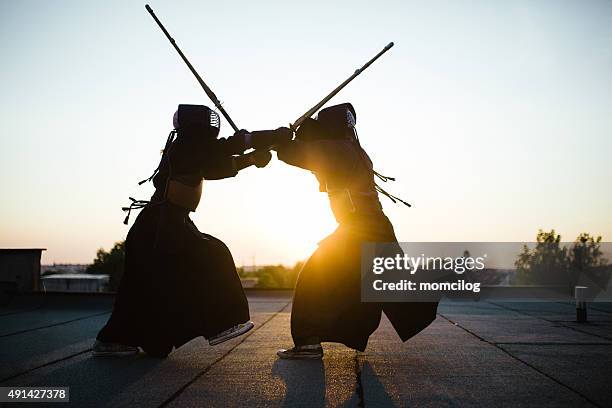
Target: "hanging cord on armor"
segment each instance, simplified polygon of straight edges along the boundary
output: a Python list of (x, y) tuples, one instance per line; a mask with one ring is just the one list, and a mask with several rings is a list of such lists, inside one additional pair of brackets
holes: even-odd
[(394, 203), (398, 201), (408, 207), (412, 207), (410, 206), (412, 205), (402, 199), (389, 193), (383, 189), (377, 184), (375, 182), (375, 189), (380, 193), (381, 193), (386, 196)]
[(149, 205), (150, 201), (146, 200), (138, 200), (131, 197), (128, 198), (132, 201), (128, 207), (122, 207), (122, 211), (127, 212), (127, 215), (123, 222), (126, 226), (128, 224), (129, 218), (133, 209), (141, 209)]
[[(394, 203), (400, 202), (408, 207), (411, 207), (411, 204), (396, 196), (391, 194), (385, 190), (374, 180), (374, 186), (376, 191), (384, 195), (388, 198)], [(354, 136), (358, 146), (359, 146), (360, 155), (362, 156), (364, 165), (366, 161), (365, 152), (361, 146), (357, 132), (357, 130), (353, 127)], [(383, 182), (392, 181), (397, 180), (393, 177), (383, 175), (372, 168), (373, 175), (379, 178)], [(366, 165), (366, 169), (370, 167)]]
[(379, 173), (375, 170), (373, 170), (374, 175), (380, 179), (380, 180), (384, 182), (391, 181), (395, 181), (396, 179), (392, 177), (386, 176), (383, 175)]
[[(129, 197), (131, 201), (130, 205), (127, 207), (122, 207), (122, 210), (127, 213), (123, 223), (126, 225), (128, 224), (130, 215), (132, 210), (139, 210), (151, 205), (156, 205), (162, 203), (163, 201), (152, 202), (149, 200), (139, 200)], [(153, 172), (151, 176), (139, 182), (138, 185), (141, 185), (152, 180), (159, 172), (160, 167), (164, 159), (167, 155), (170, 149), (170, 147), (177, 133), (177, 130), (172, 130), (169, 134), (166, 143), (162, 152), (162, 157), (157, 167)]]
[(141, 185), (147, 182), (152, 181), (154, 177), (158, 174), (160, 166), (164, 157), (166, 154), (176, 134), (176, 130), (172, 130), (169, 134), (165, 145), (163, 150), (162, 151), (162, 159), (155, 170), (153, 172), (151, 176), (141, 181), (137, 184)]

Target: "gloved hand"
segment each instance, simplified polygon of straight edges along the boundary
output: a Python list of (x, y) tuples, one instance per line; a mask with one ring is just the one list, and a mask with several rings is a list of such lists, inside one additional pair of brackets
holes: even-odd
[(272, 157), (271, 153), (267, 150), (255, 150), (254, 152), (250, 153), (251, 159), (253, 163), (256, 167), (261, 168), (265, 167), (270, 161)]
[(283, 144), (289, 142), (293, 139), (293, 132), (290, 128), (284, 127), (278, 127), (274, 132), (275, 135), (274, 140), (274, 145), (278, 145)]
[(233, 137), (244, 137), (245, 134), (250, 134), (250, 132), (248, 130), (244, 129), (240, 129), (234, 133)]
[(292, 130), (282, 127), (275, 130), (270, 130), (256, 131), (252, 132), (252, 143), (251, 147), (258, 149), (270, 149), (271, 146), (278, 144), (285, 143), (291, 140), (293, 136)]
[(236, 131), (232, 137), (232, 139), (236, 139), (237, 141), (236, 143), (243, 147), (243, 151), (248, 149), (251, 147), (252, 141), (252, 134), (248, 131), (244, 129), (243, 129)]
[(320, 139), (323, 132), (323, 130), (319, 122), (311, 118), (307, 118), (299, 127), (296, 132), (296, 139), (304, 142), (308, 142)]

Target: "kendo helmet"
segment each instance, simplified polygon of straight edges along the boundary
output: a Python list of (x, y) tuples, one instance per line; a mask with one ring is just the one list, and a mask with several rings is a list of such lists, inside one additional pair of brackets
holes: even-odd
[(320, 125), (324, 133), (326, 133), (328, 138), (335, 138), (342, 137), (347, 133), (346, 130), (355, 128), (356, 122), (356, 113), (354, 107), (349, 103), (345, 103), (328, 107), (320, 111), (317, 117), (317, 121)]
[(310, 118), (305, 120), (296, 132), (296, 139), (306, 141), (310, 141), (320, 139), (341, 139), (354, 134), (354, 130), (356, 123), (356, 113), (354, 107), (349, 103), (340, 104), (328, 107), (320, 111), (316, 120)]
[(188, 134), (200, 135), (206, 138), (210, 138), (214, 139), (218, 137), (220, 128), (220, 118), (217, 112), (204, 105), (198, 105), (180, 104), (173, 118), (173, 123), (174, 127), (179, 133)]

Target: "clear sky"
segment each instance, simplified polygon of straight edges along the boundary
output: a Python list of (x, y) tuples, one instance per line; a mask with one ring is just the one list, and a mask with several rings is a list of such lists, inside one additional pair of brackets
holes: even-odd
[[(360, 139), (380, 172), (397, 177), (389, 189), (415, 205), (410, 210), (381, 199), (401, 241), (533, 241), (538, 228), (555, 229), (568, 241), (584, 230), (612, 240), (612, 2), (608, 1), (301, 1), (216, 2), (151, 0), (151, 5), (241, 129), (275, 128), (293, 121), (391, 40), (397, 45), (331, 102), (351, 101), (356, 107)], [(98, 247), (108, 248), (127, 234), (120, 208), (130, 197), (149, 198), (152, 188), (136, 185), (156, 167), (160, 150), (171, 127), (171, 117), (179, 103), (210, 103), (140, 1), (9, 1), (0, 1), (0, 134), (0, 247), (46, 247), (43, 262), (91, 262)], [(203, 201), (193, 218), (200, 229), (226, 241), (238, 264), (289, 263), (305, 258), (335, 225), (324, 194), (319, 193), (313, 175), (275, 161), (264, 169), (248, 169), (234, 179), (206, 182)], [(232, 130), (224, 121), (221, 135), (230, 136)]]

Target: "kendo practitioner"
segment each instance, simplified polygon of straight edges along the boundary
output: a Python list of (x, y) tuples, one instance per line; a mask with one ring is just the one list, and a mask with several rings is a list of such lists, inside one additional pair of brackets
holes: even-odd
[[(150, 201), (132, 200), (130, 207), (124, 208), (128, 213), (134, 209), (143, 208), (125, 239), (125, 268), (110, 319), (99, 333), (92, 352), (97, 356), (119, 356), (137, 353), (139, 347), (152, 356), (165, 357), (175, 347), (179, 347), (195, 337), (202, 336), (208, 339), (210, 345), (215, 345), (248, 332), (254, 325), (250, 320), (248, 305), (231, 253), (222, 241), (208, 234), (200, 232), (189, 217), (189, 213), (196, 210), (202, 194), (203, 180), (217, 180), (236, 176), (240, 170), (250, 166), (265, 167), (271, 159), (269, 146), (292, 139), (291, 132), (285, 129), (249, 133), (243, 130), (226, 139), (218, 139), (220, 119), (216, 112), (203, 105), (180, 105), (173, 119), (174, 129), (169, 136), (158, 167), (151, 177), (141, 182), (152, 181), (156, 189)], [(253, 147), (253, 152), (243, 153)]]
[(310, 257), (299, 274), (294, 295), (291, 319), (291, 332), (295, 347), (277, 352), (279, 357), (290, 359), (318, 359), (323, 357), (321, 342), (338, 342), (357, 350), (364, 351), (369, 337), (379, 325), (383, 310), (402, 340), (406, 341), (429, 325), (436, 317), (437, 303), (361, 303), (361, 244), (367, 242), (397, 242), (392, 224), (383, 212), (378, 196), (378, 192), (385, 194), (394, 201), (404, 201), (386, 192), (375, 183), (375, 176), (384, 181), (390, 179), (374, 171), (372, 161), (361, 146), (355, 129), (356, 119), (355, 110), (351, 104), (345, 103), (320, 110), (317, 119), (307, 119), (297, 130), (295, 140), (275, 147), (279, 159), (287, 163), (313, 172), (319, 183), (319, 191), (327, 193), (332, 211), (339, 226), (332, 234), (319, 243), (318, 248)]

